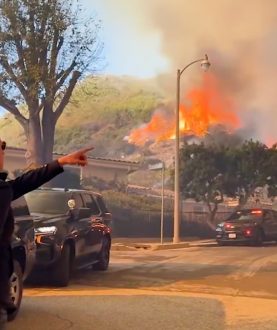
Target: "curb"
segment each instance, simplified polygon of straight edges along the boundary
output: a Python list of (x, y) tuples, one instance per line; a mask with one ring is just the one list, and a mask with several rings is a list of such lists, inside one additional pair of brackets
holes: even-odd
[(162, 250), (179, 249), (193, 247), (216, 247), (219, 245), (214, 241), (201, 241), (199, 242), (190, 242), (170, 243), (166, 243), (162, 244), (158, 243), (134, 243), (129, 245), (121, 243), (116, 243), (112, 244), (112, 246), (111, 250), (116, 251), (127, 251), (146, 250), (150, 250), (154, 251), (158, 250)]
[(173, 243), (169, 244), (160, 244), (154, 245), (153, 243), (151, 250), (163, 250), (178, 249), (190, 247), (190, 244), (188, 243)]
[(111, 250), (114, 251), (134, 251), (138, 250), (136, 248), (132, 246), (128, 246), (120, 243), (116, 243), (111, 245)]

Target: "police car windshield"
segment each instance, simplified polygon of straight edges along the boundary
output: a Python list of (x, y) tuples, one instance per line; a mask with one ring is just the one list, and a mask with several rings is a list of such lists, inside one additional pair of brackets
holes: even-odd
[(63, 214), (68, 212), (69, 208), (67, 202), (69, 197), (64, 193), (57, 191), (50, 191), (36, 190), (25, 195), (28, 206), (31, 213), (52, 214)]

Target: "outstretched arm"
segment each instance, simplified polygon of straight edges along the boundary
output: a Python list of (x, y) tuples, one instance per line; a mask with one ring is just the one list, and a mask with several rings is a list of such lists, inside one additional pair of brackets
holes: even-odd
[(29, 171), (15, 179), (7, 182), (11, 186), (13, 194), (13, 200), (14, 200), (27, 193), (38, 188), (39, 187), (49, 181), (57, 175), (63, 172), (63, 168), (57, 160), (41, 167), (30, 171)]
[(59, 174), (63, 172), (63, 165), (74, 165), (85, 166), (87, 163), (87, 158), (86, 153), (94, 148), (85, 148), (70, 154), (63, 156), (56, 160), (40, 168), (32, 170), (22, 175), (14, 180), (8, 182), (12, 188), (13, 194), (13, 200), (18, 198), (23, 195), (31, 191), (36, 189), (50, 180)]

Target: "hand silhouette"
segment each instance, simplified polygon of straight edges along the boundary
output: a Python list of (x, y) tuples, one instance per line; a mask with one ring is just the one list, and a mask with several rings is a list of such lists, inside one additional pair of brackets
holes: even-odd
[(86, 153), (94, 149), (94, 147), (90, 147), (88, 148), (84, 148), (74, 152), (58, 158), (58, 161), (61, 166), (66, 165), (76, 165), (83, 166), (87, 165), (87, 157)]

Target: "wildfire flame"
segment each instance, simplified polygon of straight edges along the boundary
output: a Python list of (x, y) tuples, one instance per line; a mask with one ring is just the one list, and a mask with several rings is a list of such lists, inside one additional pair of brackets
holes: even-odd
[[(209, 127), (219, 124), (223, 125), (230, 130), (238, 128), (240, 124), (239, 118), (234, 111), (234, 106), (226, 94), (220, 90), (216, 77), (206, 73), (203, 77), (203, 81), (201, 86), (192, 90), (186, 95), (185, 100), (187, 100), (186, 104), (181, 104), (179, 110), (179, 127), (181, 136), (188, 135), (203, 136), (207, 134)], [(149, 141), (162, 141), (175, 138), (175, 116), (171, 113), (166, 113), (161, 111), (157, 111), (153, 115), (150, 122), (132, 131), (129, 136), (128, 142), (137, 145), (143, 145)]]

